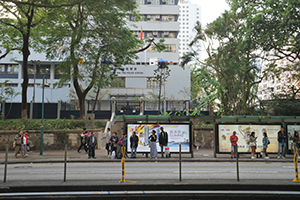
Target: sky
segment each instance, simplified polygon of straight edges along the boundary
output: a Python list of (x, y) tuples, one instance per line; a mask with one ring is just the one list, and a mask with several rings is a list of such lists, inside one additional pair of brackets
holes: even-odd
[(213, 21), (223, 13), (224, 11), (229, 9), (229, 5), (226, 2), (226, 0), (190, 0), (190, 2), (201, 6), (201, 23), (204, 25)]

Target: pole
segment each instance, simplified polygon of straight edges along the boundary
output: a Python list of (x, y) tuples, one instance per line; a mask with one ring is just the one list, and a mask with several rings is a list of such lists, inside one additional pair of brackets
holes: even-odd
[(181, 160), (181, 144), (179, 144), (179, 180), (181, 183), (182, 179), (182, 168), (181, 163), (182, 165)]
[(298, 169), (298, 159), (297, 154), (299, 153), (297, 153), (299, 149), (296, 147), (296, 144), (294, 147), (295, 152), (294, 155), (294, 159), (293, 159), (295, 166), (294, 165), (295, 171), (295, 177), (293, 181), (294, 182), (300, 182), (298, 175), (299, 174)]
[(235, 149), (236, 157), (236, 161), (237, 175), (237, 181), (239, 181), (239, 167), (238, 154), (238, 146), (237, 144)]
[(4, 184), (6, 181), (7, 171), (7, 167), (8, 153), (8, 145), (7, 143), (6, 148), (5, 162), (4, 175), (4, 182), (3, 180)]
[(64, 182), (66, 182), (66, 177), (67, 163), (67, 144), (65, 144), (65, 151), (64, 164)]
[(165, 116), (167, 111), (166, 106), (166, 95), (165, 84), (166, 80), (165, 76), (166, 72), (166, 68), (164, 68), (164, 116)]
[(44, 119), (44, 95), (45, 79), (45, 74), (43, 77), (42, 93), (42, 123), (41, 132), (40, 147), (40, 155), (43, 155), (43, 143), (44, 127), (44, 123), (43, 125)]

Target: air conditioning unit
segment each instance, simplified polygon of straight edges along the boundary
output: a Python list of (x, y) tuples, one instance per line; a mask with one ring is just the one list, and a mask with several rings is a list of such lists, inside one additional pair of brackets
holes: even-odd
[(166, 36), (170, 35), (169, 34), (169, 31), (165, 31), (164, 34)]
[(155, 30), (152, 34), (153, 36), (157, 36), (158, 34), (157, 30), (156, 32)]
[(133, 35), (137, 36), (138, 35), (138, 31), (134, 31), (133, 34)]

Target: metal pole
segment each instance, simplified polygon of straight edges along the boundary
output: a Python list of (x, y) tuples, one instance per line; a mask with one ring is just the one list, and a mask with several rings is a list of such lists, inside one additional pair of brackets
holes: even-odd
[(7, 167), (8, 153), (8, 145), (7, 143), (6, 148), (5, 162), (4, 175), (4, 182), (3, 180), (4, 184), (6, 181), (7, 171)]
[(43, 143), (44, 127), (44, 123), (43, 125), (44, 119), (44, 95), (45, 79), (45, 74), (43, 77), (42, 93), (42, 123), (41, 132), (40, 147), (40, 155), (43, 155)]
[(66, 182), (66, 177), (67, 163), (67, 144), (65, 144), (65, 151), (64, 164), (64, 182)]
[(179, 181), (182, 181), (182, 168), (181, 163), (182, 165), (181, 160), (181, 144), (179, 144)]
[(239, 181), (239, 168), (238, 155), (238, 146), (237, 144), (235, 150), (236, 156), (236, 160), (237, 174), (237, 181)]
[(167, 111), (166, 106), (166, 95), (165, 84), (166, 80), (165, 76), (166, 72), (166, 68), (164, 68), (164, 116), (165, 116)]

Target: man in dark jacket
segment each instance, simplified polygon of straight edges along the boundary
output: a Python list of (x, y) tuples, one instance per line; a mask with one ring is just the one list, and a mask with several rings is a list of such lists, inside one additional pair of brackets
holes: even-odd
[(136, 132), (132, 132), (134, 133), (130, 136), (130, 140), (131, 154), (131, 158), (136, 158), (136, 152), (138, 145), (139, 139), (137, 135), (136, 136)]
[[(164, 151), (164, 146), (167, 146), (168, 144), (168, 133), (164, 131), (163, 127), (159, 128), (161, 129), (161, 132), (159, 134), (159, 144), (161, 147), (161, 156), (163, 159), (164, 155), (163, 157)], [(167, 155), (166, 156), (167, 158)]]
[(92, 132), (90, 137), (89, 137), (87, 142), (87, 146), (89, 149), (89, 158), (88, 156), (89, 160), (91, 157), (95, 159), (96, 158), (95, 155), (95, 148), (97, 144), (97, 137), (96, 137), (94, 132)]
[[(276, 158), (280, 158), (280, 154), (281, 152), (281, 156), (284, 160), (285, 156), (286, 142), (287, 136), (285, 132), (283, 127), (281, 127), (281, 129), (278, 133), (278, 138), (277, 136), (278, 144), (278, 157)], [(282, 151), (279, 150), (283, 149), (282, 150)]]
[(15, 158), (17, 158), (17, 155), (20, 150), (20, 152), (22, 157), (27, 157), (24, 154), (24, 149), (23, 145), (24, 147), (23, 143), (24, 145), (23, 131), (21, 130), (19, 130), (19, 133), (14, 137), (15, 147)]

